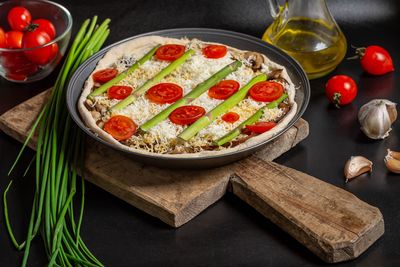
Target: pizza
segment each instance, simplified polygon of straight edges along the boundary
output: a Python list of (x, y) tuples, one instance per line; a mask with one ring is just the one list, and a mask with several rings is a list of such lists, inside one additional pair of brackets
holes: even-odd
[(296, 113), (297, 106), (294, 100), (296, 90), (285, 68), (272, 61), (266, 56), (256, 52), (240, 50), (224, 44), (206, 42), (196, 39), (183, 38), (179, 39), (156, 36), (147, 36), (128, 41), (111, 48), (98, 63), (94, 71), (87, 79), (78, 102), (78, 109), (87, 127), (102, 139), (123, 149), (146, 154), (157, 154), (163, 157), (194, 157), (207, 154), (219, 155), (241, 149), (269, 139), (281, 131), (290, 121)]

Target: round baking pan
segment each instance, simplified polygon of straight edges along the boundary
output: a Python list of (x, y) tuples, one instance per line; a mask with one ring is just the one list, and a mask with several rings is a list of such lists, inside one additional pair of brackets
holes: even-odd
[[(169, 168), (209, 168), (224, 165), (241, 159), (251, 154), (260, 149), (266, 144), (281, 135), (291, 127), (300, 119), (308, 104), (310, 95), (310, 87), (309, 82), (305, 73), (301, 66), (291, 57), (279, 49), (252, 36), (225, 30), (201, 28), (182, 28), (180, 29), (170, 29), (146, 33), (129, 38), (113, 44), (103, 49), (84, 62), (77, 70), (72, 77), (68, 85), (66, 98), (69, 111), (73, 119), (80, 128), (89, 136), (99, 142), (109, 147), (117, 150), (135, 160), (146, 164)], [(285, 67), (296, 88), (295, 102), (299, 105), (296, 114), (284, 129), (271, 138), (242, 149), (221, 155), (207, 155), (196, 157), (183, 158), (159, 156), (155, 153), (150, 155), (132, 151), (125, 150), (105, 141), (96, 135), (86, 126), (81, 118), (77, 108), (77, 102), (81, 94), (84, 84), (88, 77), (94, 70), (98, 62), (108, 50), (122, 43), (141, 37), (151, 35), (156, 35), (177, 38), (187, 37), (188, 38), (197, 38), (203, 41), (216, 42), (222, 43), (239, 49), (259, 52), (264, 54), (273, 61)]]

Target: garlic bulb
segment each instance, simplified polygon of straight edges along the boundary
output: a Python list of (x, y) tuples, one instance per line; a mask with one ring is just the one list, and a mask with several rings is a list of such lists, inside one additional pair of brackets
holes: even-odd
[(386, 138), (391, 130), (391, 126), (393, 122), (397, 119), (397, 114), (396, 105), (397, 104), (385, 99), (376, 99), (367, 103), (360, 108), (358, 115), (358, 119), (361, 125), (361, 129), (369, 138), (374, 139), (382, 139)]

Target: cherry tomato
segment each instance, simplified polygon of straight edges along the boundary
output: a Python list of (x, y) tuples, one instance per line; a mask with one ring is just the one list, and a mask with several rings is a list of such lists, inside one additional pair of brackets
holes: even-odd
[(179, 85), (172, 83), (160, 83), (150, 88), (147, 92), (147, 97), (150, 101), (154, 103), (161, 104), (172, 103), (181, 98), (182, 98), (183, 94), (183, 90)]
[(194, 123), (194, 122), (205, 114), (205, 110), (203, 107), (197, 106), (183, 106), (176, 109), (169, 115), (169, 119), (174, 123), (180, 125), (188, 125)]
[(5, 36), (6, 40), (6, 44), (7, 48), (16, 49), (22, 48), (22, 45), (23, 33), (19, 31), (8, 31), (10, 32), (6, 32)]
[(208, 92), (208, 96), (215, 99), (224, 100), (228, 98), (232, 95), (237, 92), (240, 86), (240, 85), (237, 81), (233, 80), (222, 80), (217, 84), (210, 88)]
[(112, 68), (109, 68), (105, 69), (97, 71), (92, 75), (94, 82), (103, 83), (105, 83), (109, 81), (117, 76), (118, 72), (116, 69)]
[(209, 45), (205, 47), (202, 50), (203, 55), (207, 58), (216, 59), (224, 57), (227, 53), (227, 47), (222, 45)]
[(128, 86), (111, 86), (107, 91), (108, 97), (112, 99), (116, 99), (121, 100), (126, 98), (127, 97), (132, 93), (133, 89), (132, 87)]
[(220, 118), (224, 121), (229, 123), (233, 123), (237, 121), (238, 119), (239, 121), (240, 115), (237, 113), (233, 112), (229, 112), (225, 114)]
[(21, 6), (18, 6), (14, 7), (9, 11), (7, 16), (8, 22), (12, 30), (17, 31), (22, 31), (30, 24), (31, 20), (31, 15), (29, 11), (25, 8)]
[(270, 130), (276, 126), (276, 123), (274, 122), (257, 122), (257, 123), (249, 125), (246, 125), (246, 129), (253, 133), (260, 134)]
[(372, 75), (382, 75), (394, 71), (394, 67), (392, 59), (388, 51), (383, 48), (379, 46), (373, 45), (374, 46), (369, 46), (365, 48), (356, 48), (356, 52), (360, 60), (361, 65), (364, 71)]
[(135, 133), (137, 129), (137, 125), (133, 122), (133, 120), (128, 117), (121, 115), (117, 115), (112, 117), (104, 124), (104, 130), (111, 135), (118, 141), (124, 141), (128, 139)]
[(38, 70), (38, 66), (28, 60), (23, 52), (2, 52), (0, 59), (0, 63), (5, 71), (7, 78), (17, 80), (23, 81), (27, 79), (27, 76), (34, 74)]
[(166, 44), (168, 45), (164, 45), (158, 48), (155, 54), (155, 55), (158, 60), (173, 61), (180, 57), (184, 54), (185, 50), (185, 46), (181, 45), (173, 44)]
[[(22, 44), (23, 48), (31, 48), (41, 46), (46, 44), (50, 42), (51, 40), (48, 34), (43, 31), (36, 30), (31, 32), (29, 31), (25, 32), (23, 37)], [(48, 63), (54, 56), (54, 47), (51, 45), (49, 45), (44, 47), (35, 49), (30, 51), (26, 51), (24, 52), (28, 59), (35, 63), (40, 65), (44, 65)]]
[(37, 19), (33, 20), (29, 27), (32, 28), (32, 32), (34, 30), (43, 31), (47, 33), (51, 39), (52, 40), (55, 38), (56, 34), (56, 30), (54, 25), (49, 20), (45, 19)]
[(6, 35), (3, 29), (0, 26), (0, 48), (5, 48), (6, 46)]
[(348, 76), (344, 75), (337, 75), (330, 78), (326, 84), (326, 88), (325, 93), (330, 102), (334, 103), (337, 108), (341, 105), (346, 105), (352, 102), (355, 98), (357, 94), (357, 86), (353, 79)]
[(284, 87), (279, 83), (272, 81), (262, 81), (264, 82), (259, 82), (252, 86), (249, 92), (250, 95), (254, 100), (264, 102), (270, 102), (275, 100), (282, 96), (284, 92)]

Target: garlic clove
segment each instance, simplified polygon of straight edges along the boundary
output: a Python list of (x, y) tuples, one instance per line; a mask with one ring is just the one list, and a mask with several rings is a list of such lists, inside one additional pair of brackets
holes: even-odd
[(391, 126), (393, 122), (397, 119), (397, 115), (396, 104), (388, 100), (382, 99), (376, 99), (367, 103), (361, 107), (358, 114), (358, 118), (360, 123), (362, 132), (372, 139), (383, 139), (390, 135), (389, 134), (391, 130)]
[(373, 163), (371, 161), (366, 158), (362, 156), (352, 156), (346, 163), (344, 169), (344, 175), (346, 179), (346, 183), (350, 180), (364, 173), (368, 172), (372, 172), (372, 167)]
[(384, 159), (385, 164), (388, 170), (394, 173), (396, 173), (400, 174), (400, 152), (390, 151), (392, 150), (388, 149), (388, 152)]

